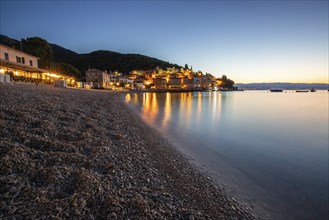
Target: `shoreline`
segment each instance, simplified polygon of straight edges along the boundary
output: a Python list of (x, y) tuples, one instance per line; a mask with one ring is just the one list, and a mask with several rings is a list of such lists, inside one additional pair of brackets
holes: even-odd
[(154, 129), (145, 124), (122, 100), (122, 93), (88, 91), (56, 88), (42, 85), (0, 85), (0, 90), (3, 96), (0, 102), (0, 138), (1, 174), (0, 181), (1, 199), (0, 218), (10, 217), (37, 218), (47, 217), (58, 218), (102, 218), (121, 219), (131, 218), (170, 219), (174, 218), (187, 219), (255, 219), (253, 212), (230, 198), (226, 191), (217, 187), (210, 178), (201, 173), (192, 163)]

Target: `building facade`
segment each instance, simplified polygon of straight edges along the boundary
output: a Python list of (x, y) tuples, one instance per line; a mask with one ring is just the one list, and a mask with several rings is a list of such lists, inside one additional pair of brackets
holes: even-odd
[(20, 65), (23, 67), (28, 68), (33, 67), (38, 68), (38, 59), (40, 59), (36, 57), (21, 51), (2, 45), (0, 45), (0, 49), (1, 53), (0, 54), (0, 58), (1, 60), (6, 62), (13, 63)]
[(113, 83), (113, 81), (111, 84), (111, 78), (110, 74), (105, 71), (101, 71), (96, 69), (90, 69), (85, 72), (86, 81), (88, 82), (92, 82), (93, 84), (93, 88), (102, 89), (106, 88), (104, 89), (111, 88)]
[(0, 74), (6, 74), (11, 75), (11, 77), (15, 79), (34, 80), (45, 81), (43, 82), (53, 83), (57, 80), (65, 80), (68, 85), (74, 85), (76, 80), (72, 77), (62, 74), (46, 70), (39, 68), (38, 63), (39, 58), (16, 49), (0, 44)]

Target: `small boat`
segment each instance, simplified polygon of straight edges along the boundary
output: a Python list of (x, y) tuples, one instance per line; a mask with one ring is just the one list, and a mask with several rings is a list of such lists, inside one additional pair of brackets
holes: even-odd
[(270, 92), (283, 92), (283, 90), (281, 89), (270, 89)]
[(307, 90), (296, 90), (296, 92), (300, 92), (305, 93), (310, 91)]
[(310, 91), (311, 92), (316, 92), (316, 90), (312, 88)]

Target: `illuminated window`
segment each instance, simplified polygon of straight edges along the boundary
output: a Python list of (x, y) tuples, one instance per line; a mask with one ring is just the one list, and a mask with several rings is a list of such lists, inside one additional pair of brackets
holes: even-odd
[(5, 60), (9, 61), (9, 54), (5, 52), (4, 51)]

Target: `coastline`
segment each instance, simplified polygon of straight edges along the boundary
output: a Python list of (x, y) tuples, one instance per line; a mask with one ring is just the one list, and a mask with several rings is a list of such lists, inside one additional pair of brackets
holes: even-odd
[(225, 190), (217, 187), (210, 178), (204, 175), (197, 169), (163, 137), (155, 130), (146, 125), (124, 102), (120, 93), (73, 89), (64, 89), (41, 85), (17, 84), (8, 85), (0, 84), (1, 99), (0, 104), (0, 154), (1, 158), (0, 167), (1, 174), (0, 179), (0, 218), (12, 217), (19, 218), (94, 218), (125, 219), (129, 218), (164, 219), (250, 219), (256, 218), (252, 210), (247, 210), (236, 201), (232, 200)]

